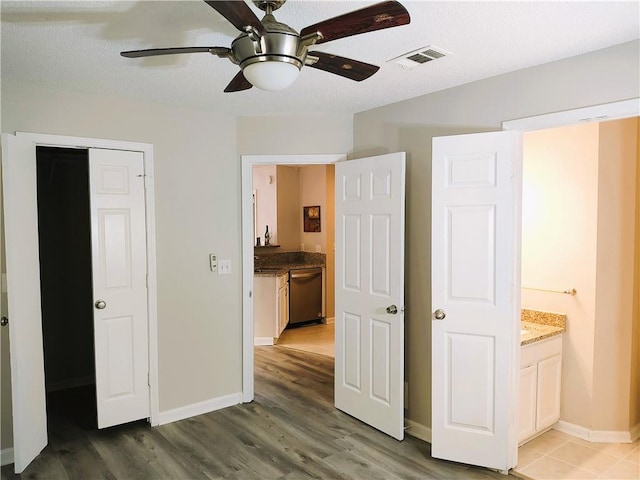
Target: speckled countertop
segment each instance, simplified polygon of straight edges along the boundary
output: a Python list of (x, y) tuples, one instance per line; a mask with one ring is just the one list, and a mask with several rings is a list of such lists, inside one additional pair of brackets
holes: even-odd
[(254, 276), (277, 276), (286, 273), (291, 270), (322, 267), (326, 266), (324, 264), (306, 263), (296, 263), (294, 264), (289, 264), (281, 265), (277, 267), (261, 267), (254, 269)]
[(325, 267), (325, 254), (308, 252), (284, 252), (282, 253), (270, 253), (258, 255), (254, 260), (254, 276), (276, 276), (284, 274), (290, 270), (299, 269)]
[(521, 346), (533, 343), (566, 332), (566, 315), (562, 314), (525, 309), (521, 309)]

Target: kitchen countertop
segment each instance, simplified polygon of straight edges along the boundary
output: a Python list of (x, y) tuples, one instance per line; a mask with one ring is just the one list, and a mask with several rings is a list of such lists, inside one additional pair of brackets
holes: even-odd
[(566, 315), (562, 314), (525, 309), (521, 309), (521, 346), (527, 345), (538, 341), (558, 335), (566, 331)]
[(259, 276), (263, 277), (272, 276), (278, 276), (286, 273), (291, 270), (311, 268), (315, 268), (324, 267), (324, 264), (316, 263), (293, 263), (289, 264), (274, 266), (269, 266), (259, 267), (254, 270), (254, 276)]

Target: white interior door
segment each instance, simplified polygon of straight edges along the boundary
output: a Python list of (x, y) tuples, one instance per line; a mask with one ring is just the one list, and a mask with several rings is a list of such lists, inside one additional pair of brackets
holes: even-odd
[(7, 134), (2, 134), (2, 152), (6, 263), (9, 324), (14, 450), (15, 473), (21, 473), (47, 444), (47, 428), (40, 290), (39, 246), (38, 240), (35, 149), (33, 144)]
[(144, 166), (142, 153), (99, 149), (89, 149), (91, 202), (92, 257), (94, 305), (94, 325), (98, 427), (102, 428), (149, 417), (148, 339), (145, 219), (144, 198)]
[(336, 407), (399, 440), (403, 439), (404, 329), (404, 247), (405, 193), (405, 153), (395, 153), (381, 156), (336, 163), (335, 180), (336, 255), (335, 330), (335, 403)]
[(517, 460), (516, 419), (518, 374), (519, 370), (520, 298), (519, 286), (520, 270), (521, 134), (515, 132), (492, 133), (433, 138), (432, 194), (432, 303), (433, 307), (432, 336), (432, 451), (433, 457), (493, 468), (505, 471), (514, 466)]

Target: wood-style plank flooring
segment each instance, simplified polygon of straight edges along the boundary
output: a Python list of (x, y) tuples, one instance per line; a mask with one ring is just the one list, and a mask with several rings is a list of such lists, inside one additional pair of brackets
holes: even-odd
[[(2, 479), (176, 479), (300, 479), (304, 478), (382, 480), (415, 479), (505, 479), (503, 475), (484, 469), (431, 459), (429, 444), (411, 437), (399, 442), (333, 408), (333, 358), (277, 347), (256, 347), (255, 401), (154, 428), (142, 421), (102, 430), (95, 429), (95, 410), (78, 416), (80, 409), (71, 404), (57, 413), (49, 412), (49, 444), (21, 476), (13, 475), (13, 464), (1, 468)], [(82, 401), (81, 392), (75, 398)]]

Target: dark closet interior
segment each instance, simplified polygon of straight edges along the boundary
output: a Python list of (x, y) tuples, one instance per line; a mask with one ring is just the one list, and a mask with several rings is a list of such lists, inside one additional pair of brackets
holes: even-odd
[(47, 147), (37, 147), (37, 189), (40, 271), (45, 375), (47, 394), (47, 410), (50, 426), (58, 414), (87, 427), (96, 427), (95, 372), (93, 326), (89, 167), (88, 150)]

